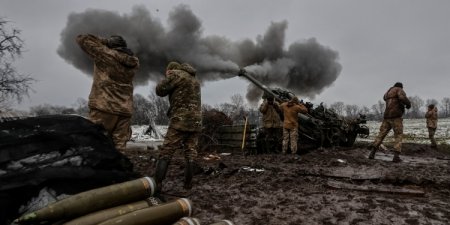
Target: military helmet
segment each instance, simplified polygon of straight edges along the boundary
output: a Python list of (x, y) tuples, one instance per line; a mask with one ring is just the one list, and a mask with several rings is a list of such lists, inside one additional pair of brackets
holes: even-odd
[(166, 70), (177, 70), (181, 69), (181, 64), (177, 62), (173, 61), (169, 62), (169, 63), (166, 68)]
[(400, 82), (396, 82), (394, 85), (394, 87), (398, 87), (403, 88), (403, 84)]
[(114, 48), (127, 47), (127, 43), (126, 42), (121, 36), (117, 35), (111, 35), (109, 39), (108, 37), (108, 44), (107, 44), (109, 48)]

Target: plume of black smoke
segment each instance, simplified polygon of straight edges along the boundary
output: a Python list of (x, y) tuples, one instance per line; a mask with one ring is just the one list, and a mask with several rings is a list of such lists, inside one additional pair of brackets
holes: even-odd
[[(341, 66), (338, 62), (338, 53), (332, 49), (322, 46), (314, 39), (294, 43), (284, 50), (285, 31), (287, 27), (286, 21), (271, 24), (265, 34), (257, 37), (256, 42), (249, 39), (238, 41), (233, 41), (221, 36), (203, 36), (201, 22), (186, 5), (179, 5), (173, 9), (169, 15), (167, 28), (157, 19), (153, 17), (145, 7), (141, 6), (133, 8), (131, 13), (122, 15), (110, 11), (90, 9), (80, 13), (73, 13), (69, 15), (66, 27), (61, 34), (61, 43), (58, 49), (58, 54), (64, 59), (85, 73), (91, 75), (93, 67), (92, 63), (76, 44), (75, 39), (78, 34), (89, 33), (106, 37), (115, 34), (122, 35), (127, 41), (129, 48), (133, 50), (139, 58), (141, 67), (135, 79), (135, 85), (145, 85), (149, 80), (156, 81), (160, 79), (168, 62), (172, 60), (189, 63), (197, 69), (199, 78), (204, 81), (230, 78), (236, 76), (240, 67), (244, 67), (249, 71), (253, 73), (256, 79), (269, 86), (274, 85), (289, 89), (299, 95), (313, 97), (336, 80), (341, 70)], [(247, 98), (252, 102), (258, 101), (262, 92), (250, 84)]]

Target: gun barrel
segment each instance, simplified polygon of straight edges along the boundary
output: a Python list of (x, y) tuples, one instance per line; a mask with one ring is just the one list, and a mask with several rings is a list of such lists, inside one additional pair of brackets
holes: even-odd
[(261, 83), (252, 76), (244, 69), (240, 69), (239, 73), (238, 74), (239, 76), (247, 78), (248, 80), (254, 84), (259, 88), (263, 90), (268, 94), (269, 94), (275, 98), (276, 100), (281, 101), (283, 101), (268, 88), (263, 84)]

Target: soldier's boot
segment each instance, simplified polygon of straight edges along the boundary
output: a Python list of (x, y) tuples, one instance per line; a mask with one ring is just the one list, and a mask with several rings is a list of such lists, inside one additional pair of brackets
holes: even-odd
[(370, 149), (371, 151), (368, 158), (370, 159), (374, 159), (375, 158), (375, 154), (377, 150), (377, 149), (378, 148), (373, 145), (372, 145), (368, 147), (369, 151)]
[(185, 172), (184, 189), (190, 190), (192, 187), (192, 181), (194, 168), (194, 164), (193, 160), (186, 160), (185, 168)]
[(392, 161), (396, 163), (402, 162), (402, 161), (399, 156), (400, 154), (400, 152), (396, 152), (398, 151), (394, 152), (394, 156)]
[(165, 179), (169, 163), (169, 160), (160, 158), (157, 162), (156, 166), (156, 170), (154, 175), (155, 183), (156, 181), (155, 197), (157, 197), (164, 201), (164, 199), (161, 195), (162, 187), (162, 181)]

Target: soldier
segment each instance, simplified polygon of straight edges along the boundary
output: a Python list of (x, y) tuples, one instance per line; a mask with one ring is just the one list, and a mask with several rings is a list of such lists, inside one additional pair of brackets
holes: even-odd
[(405, 106), (408, 110), (411, 106), (410, 100), (407, 98), (406, 94), (403, 89), (403, 83), (398, 82), (385, 93), (383, 98), (386, 103), (386, 108), (384, 114), (384, 118), (382, 123), (380, 127), (380, 132), (375, 140), (369, 148), (371, 151), (368, 159), (374, 159), (377, 150), (383, 141), (385, 137), (389, 132), (392, 128), (394, 131), (395, 143), (394, 147), (395, 151), (393, 159), (393, 162), (401, 162), (399, 155), (401, 152), (403, 129), (403, 119), (402, 117), (405, 111)]
[(265, 141), (266, 145), (263, 147), (266, 147), (266, 152), (271, 152), (269, 151), (277, 152), (280, 150), (278, 149), (279, 143), (279, 137), (278, 133), (281, 126), (281, 121), (280, 116), (281, 110), (278, 103), (274, 101), (274, 96), (268, 96), (263, 102), (260, 106), (259, 110), (263, 114), (262, 118), (264, 129), (265, 137)]
[(167, 114), (170, 120), (168, 129), (161, 149), (159, 158), (156, 165), (156, 169), (154, 177), (157, 184), (157, 196), (162, 189), (162, 182), (165, 178), (168, 166), (172, 157), (176, 150), (184, 150), (185, 164), (185, 172), (184, 189), (191, 189), (192, 185), (191, 183), (193, 175), (193, 162), (197, 155), (198, 141), (198, 137), (202, 128), (201, 113), (201, 98), (200, 85), (195, 77), (196, 71), (193, 67), (186, 63), (180, 64), (176, 62), (170, 62), (167, 67), (165, 78), (156, 86), (156, 95), (163, 97), (169, 95), (170, 108)]
[(437, 127), (438, 116), (437, 113), (437, 109), (434, 104), (430, 104), (428, 107), (428, 110), (425, 115), (426, 119), (427, 126), (429, 135), (429, 138), (431, 142), (431, 147), (433, 148), (437, 148), (437, 146), (436, 141), (434, 137)]
[(89, 115), (89, 119), (94, 123), (103, 125), (112, 139), (117, 150), (121, 152), (125, 151), (126, 147), (126, 142), (130, 139), (131, 133), (130, 122), (132, 114), (133, 96), (133, 78), (139, 67), (139, 60), (127, 46), (126, 41), (120, 36), (114, 35), (106, 39), (89, 34), (84, 35), (78, 35), (76, 40), (83, 51), (87, 53), (94, 62), (94, 75), (88, 105), (90, 110)]
[(308, 113), (307, 108), (302, 104), (300, 104), (298, 98), (294, 96), (290, 101), (282, 103), (281, 106), (284, 118), (283, 125), (283, 131), (282, 154), (286, 154), (289, 143), (290, 138), (290, 143), (291, 151), (293, 155), (297, 152), (298, 128), (298, 113)]

